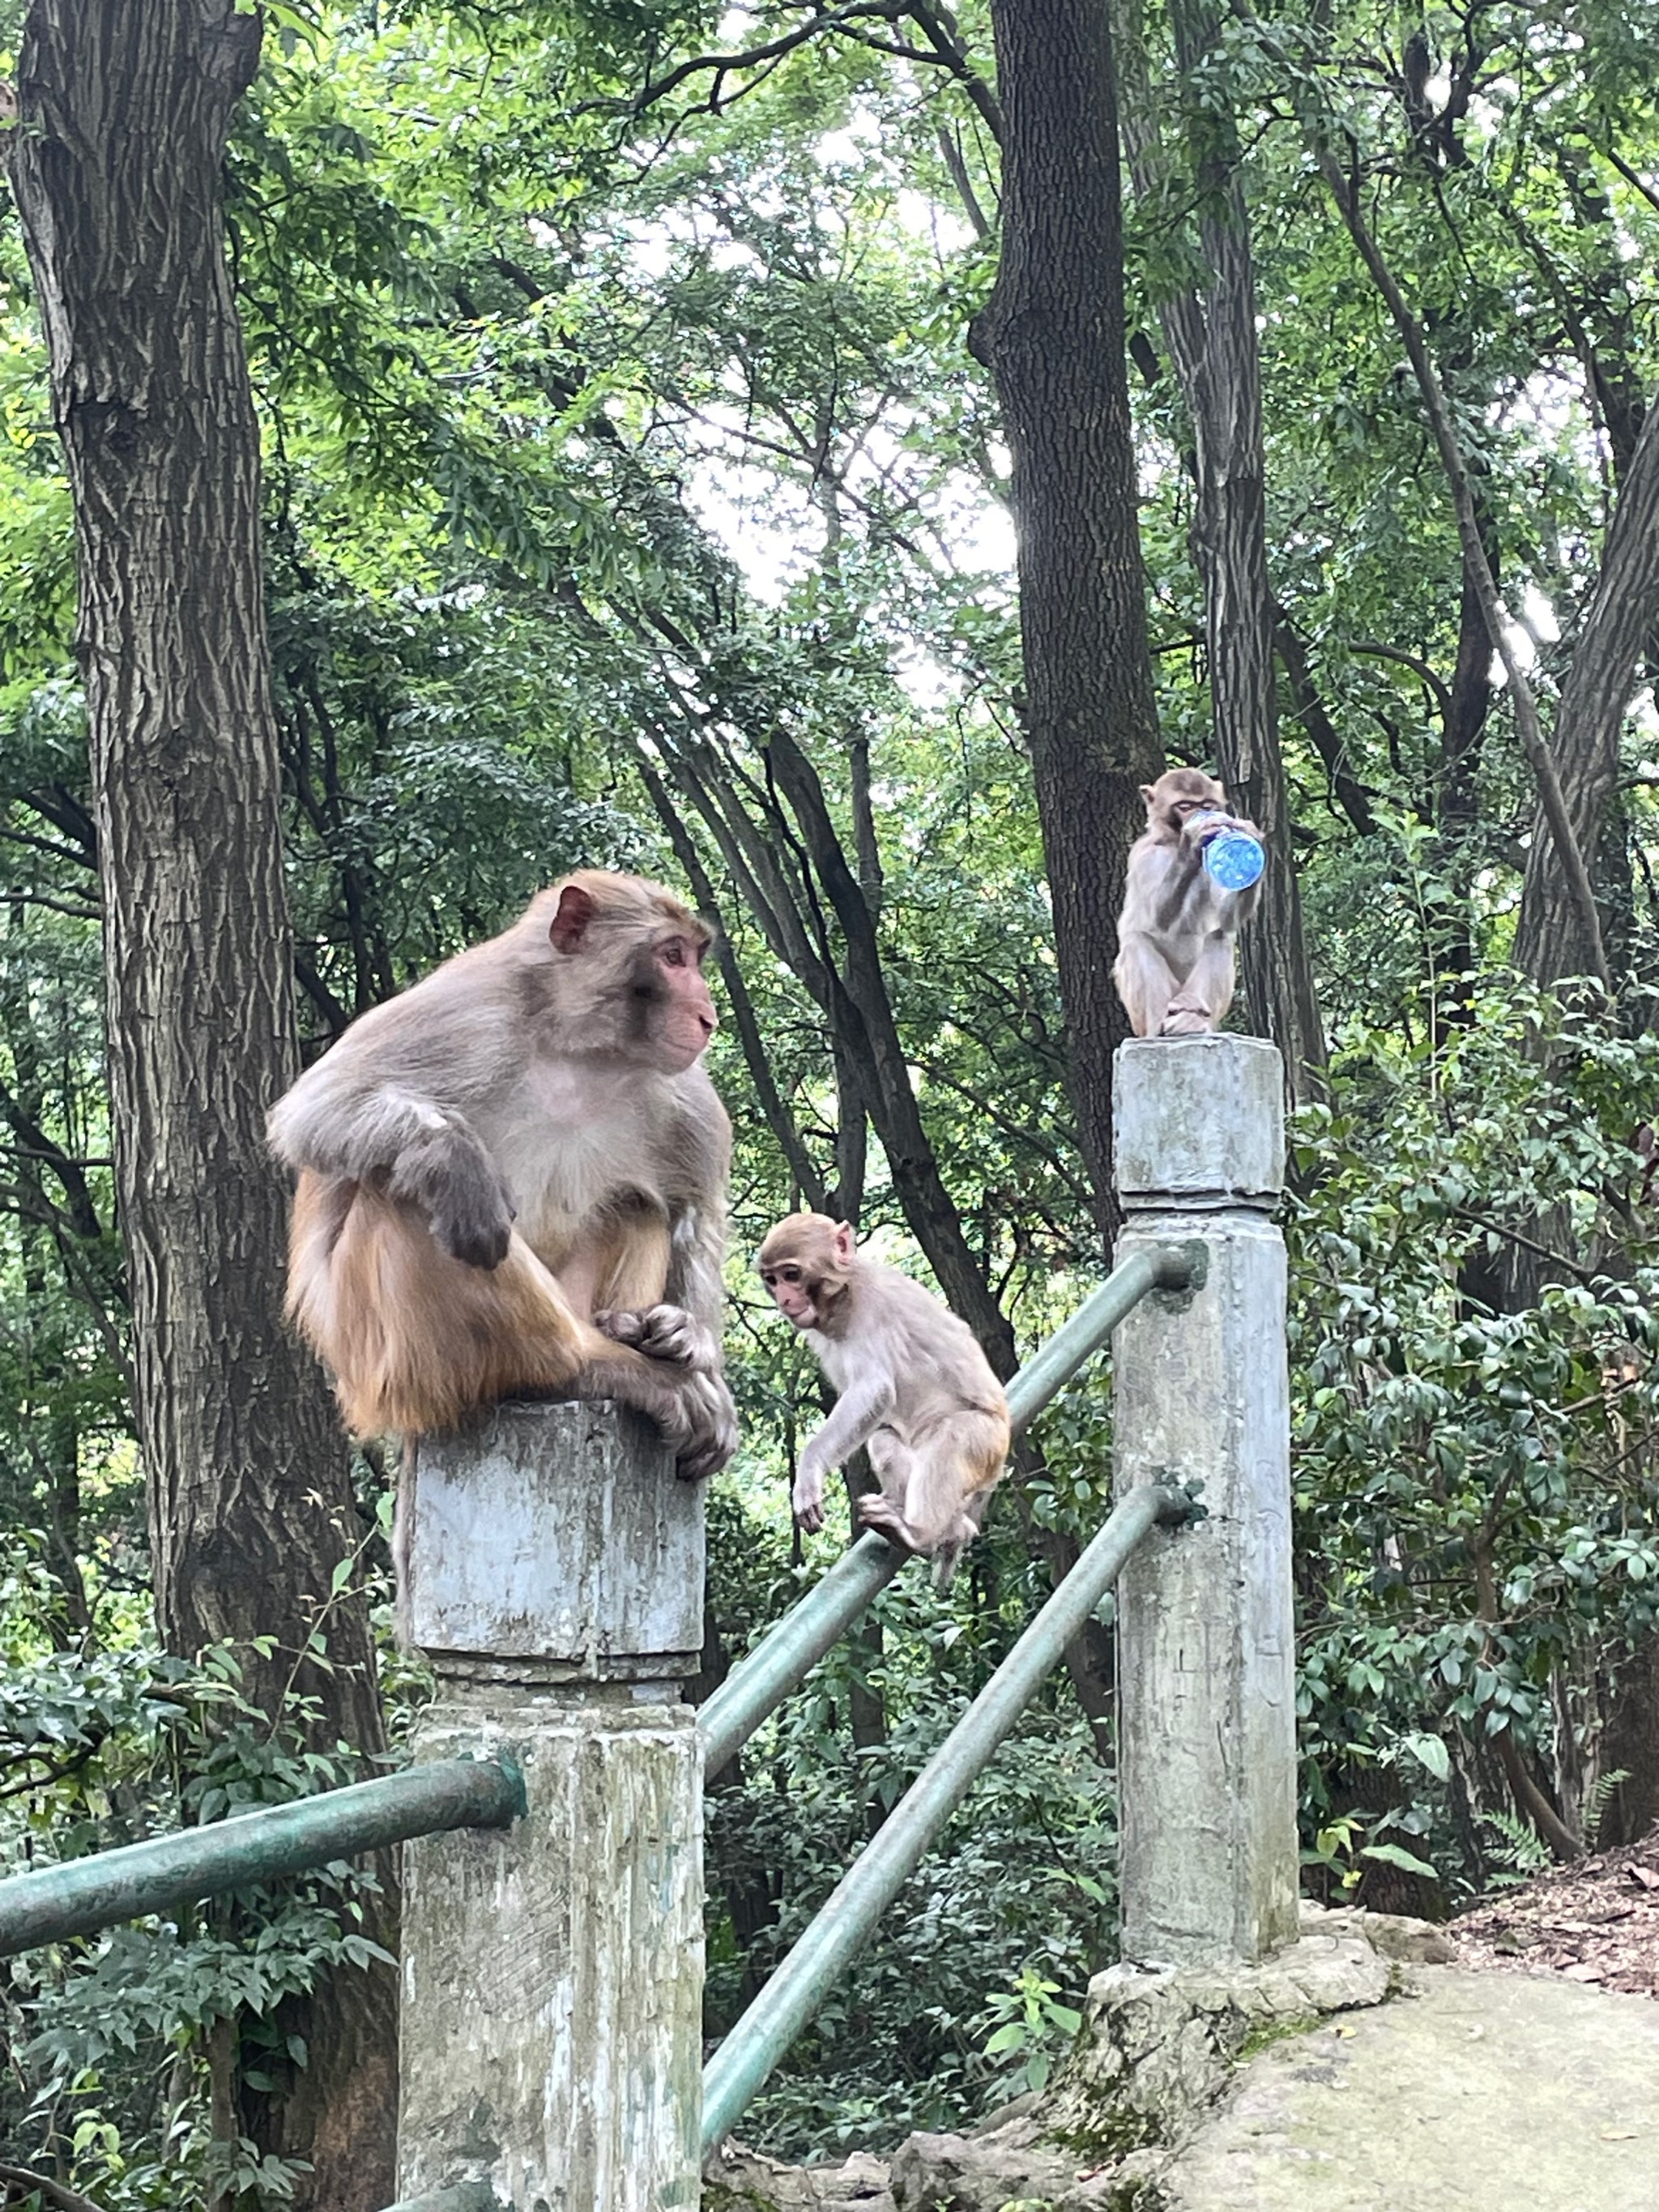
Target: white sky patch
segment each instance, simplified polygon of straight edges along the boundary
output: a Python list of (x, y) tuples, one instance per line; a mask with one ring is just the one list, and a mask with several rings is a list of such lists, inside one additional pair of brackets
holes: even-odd
[(1012, 572), (1018, 555), (1018, 536), (1012, 514), (1000, 502), (987, 502), (957, 544), (963, 566), (991, 571)]
[[(1504, 637), (1516, 662), (1523, 673), (1530, 672), (1537, 659), (1537, 648), (1531, 636), (1516, 623), (1507, 621), (1504, 625)], [(1507, 684), (1507, 673), (1501, 657), (1494, 651), (1489, 666), (1488, 679), (1493, 689), (1501, 690)]]
[(959, 672), (950, 669), (925, 650), (914, 646), (904, 646), (894, 653), (892, 675), (908, 700), (921, 712), (935, 712), (963, 698), (965, 689), (964, 679)]
[(763, 516), (743, 478), (753, 478), (753, 471), (738, 471), (714, 462), (705, 462), (693, 470), (685, 484), (688, 505), (739, 568), (749, 588), (764, 605), (780, 605), (803, 567), (803, 552), (822, 537), (794, 487), (781, 477), (772, 480), (771, 497), (776, 509), (775, 520)]
[(969, 222), (925, 194), (907, 187), (900, 189), (894, 198), (893, 213), (899, 228), (911, 236), (930, 238), (943, 254), (962, 252), (972, 241), (975, 234)]
[[(1529, 581), (1523, 586), (1521, 608), (1522, 620), (1505, 622), (1504, 636), (1522, 671), (1529, 672), (1537, 662), (1539, 645), (1555, 642), (1561, 634), (1552, 601), (1534, 582)], [(1489, 681), (1495, 689), (1503, 689), (1508, 679), (1500, 658), (1494, 651), (1489, 668)]]
[(823, 169), (848, 168), (866, 165), (876, 149), (867, 126), (861, 127), (857, 119), (836, 130), (824, 134), (815, 143), (814, 157)]
[(1540, 643), (1552, 643), (1558, 641), (1561, 633), (1552, 602), (1535, 583), (1528, 581), (1522, 592), (1522, 611), (1526, 627)]

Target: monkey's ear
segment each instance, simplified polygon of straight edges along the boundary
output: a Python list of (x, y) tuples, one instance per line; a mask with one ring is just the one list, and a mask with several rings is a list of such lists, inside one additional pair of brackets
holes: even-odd
[(1155, 792), (1155, 787), (1149, 784), (1143, 784), (1139, 788), (1139, 793), (1144, 802), (1150, 808), (1153, 801)]
[(850, 1225), (844, 1221), (836, 1225), (834, 1234), (835, 1252), (837, 1261), (843, 1267), (850, 1267), (854, 1255), (855, 1245), (854, 1233)]
[(576, 885), (568, 884), (561, 892), (559, 902), (549, 930), (550, 939), (556, 950), (564, 954), (579, 951), (588, 927), (597, 909), (597, 902), (592, 894)]

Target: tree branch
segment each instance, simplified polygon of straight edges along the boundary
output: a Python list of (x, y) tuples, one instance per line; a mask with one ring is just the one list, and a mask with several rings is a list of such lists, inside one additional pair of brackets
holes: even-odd
[(1481, 539), (1473, 492), (1450, 413), (1420, 326), (1371, 236), (1360, 204), (1357, 178), (1342, 171), (1325, 139), (1322, 127), (1316, 124), (1308, 131), (1315, 159), (1362, 261), (1383, 299), (1410, 360), (1449, 488), (1464, 556), (1492, 646), (1506, 672), (1518, 737), (1528, 757), (1595, 974), (1611, 996), (1613, 988), (1595, 900), (1582, 850), (1573, 832), (1555, 760), (1541, 727), (1534, 696), (1510, 639), (1509, 621)]

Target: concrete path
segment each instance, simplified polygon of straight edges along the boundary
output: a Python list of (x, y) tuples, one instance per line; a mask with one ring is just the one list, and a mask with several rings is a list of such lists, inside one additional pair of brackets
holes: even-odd
[(1659, 2005), (1647, 1998), (1606, 1994), (1557, 1978), (1419, 1968), (1425, 1994), (1346, 2014), (1265, 2050), (1246, 2065), (1224, 2106), (1163, 2178), (1173, 2212), (1659, 2212)]

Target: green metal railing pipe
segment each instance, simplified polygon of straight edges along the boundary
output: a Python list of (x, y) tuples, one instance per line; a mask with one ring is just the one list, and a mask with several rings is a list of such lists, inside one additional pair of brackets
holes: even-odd
[(859, 1538), (794, 1607), (775, 1626), (698, 1711), (697, 1729), (703, 1747), (705, 1776), (713, 1777), (741, 1747), (770, 1712), (791, 1692), (908, 1560), (909, 1555), (871, 1530)]
[[(834, 1644), (906, 1563), (908, 1556), (872, 1532), (860, 1538), (801, 1601), (775, 1626), (700, 1710), (697, 1723), (708, 1776), (717, 1772)], [(1196, 1288), (1203, 1279), (1205, 1247), (1195, 1243), (1136, 1253), (1121, 1264), (1018, 1373), (1007, 1389), (1011, 1419), (1016, 1434), (1030, 1424), (1083, 1364), (1106, 1344), (1119, 1322), (1151, 1291)]]
[(704, 2073), (702, 2136), (705, 2153), (729, 2132), (840, 1974), (857, 1955), (939, 1833), (1133, 1553), (1156, 1523), (1183, 1521), (1192, 1510), (1186, 1493), (1164, 1485), (1144, 1483), (1127, 1493), (842, 1880), (766, 1986), (719, 2046)]
[(1011, 1420), (1016, 1435), (1025, 1428), (1092, 1356), (1104, 1346), (1121, 1322), (1151, 1291), (1179, 1291), (1202, 1287), (1207, 1255), (1202, 1242), (1167, 1245), (1135, 1252), (1113, 1269), (1097, 1289), (1016, 1374), (1006, 1389)]
[(422, 1765), (371, 1780), (0, 1881), (0, 1959), (253, 1882), (306, 1870), (414, 1838), (461, 1827), (504, 1827), (526, 1810), (523, 1779), (508, 1760), (457, 1759)]

